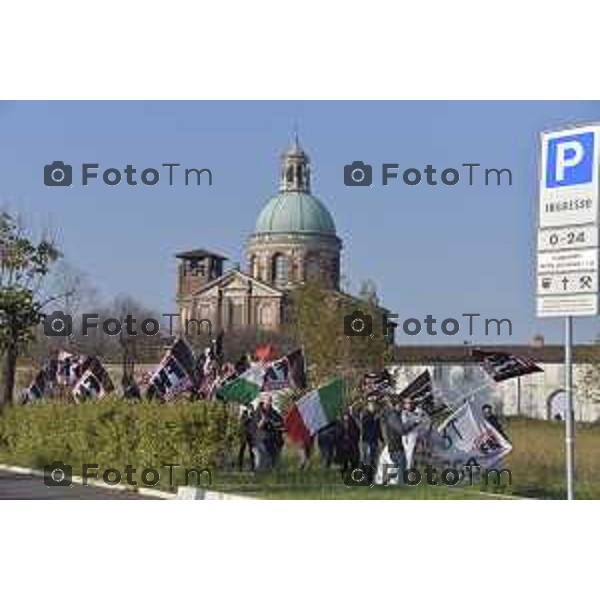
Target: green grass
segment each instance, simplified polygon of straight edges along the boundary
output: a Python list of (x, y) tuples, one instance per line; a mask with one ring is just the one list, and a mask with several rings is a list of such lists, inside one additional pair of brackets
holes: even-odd
[[(512, 493), (524, 496), (550, 498), (566, 498), (565, 469), (564, 423), (519, 418), (508, 420), (508, 433), (513, 443), (513, 452), (507, 457), (506, 466), (512, 471), (513, 479)], [(576, 431), (576, 497), (583, 499), (600, 499), (600, 424), (577, 424)]]
[[(500, 486), (428, 486), (424, 481), (416, 486), (402, 486), (346, 487), (337, 468), (326, 471), (319, 468), (317, 450), (307, 471), (298, 471), (298, 458), (293, 448), (286, 447), (280, 469), (276, 472), (256, 475), (213, 469), (213, 490), (268, 499), (488, 499), (495, 495), (552, 499), (566, 497), (564, 441), (564, 423), (513, 418), (506, 421), (506, 430), (513, 443), (513, 450), (503, 465), (512, 471), (512, 486), (505, 481)], [(223, 437), (220, 425), (210, 425), (203, 435), (203, 425), (192, 432), (182, 426), (173, 430), (166, 425), (179, 423), (179, 411), (184, 426), (187, 418), (206, 419), (199, 405), (136, 407), (144, 419), (135, 425), (149, 435), (148, 439), (142, 435), (135, 446), (135, 456), (128, 458), (121, 448), (124, 435), (118, 427), (119, 421), (94, 425), (109, 440), (101, 446), (110, 455), (98, 457), (98, 451), (88, 448), (89, 441), (73, 433), (79, 430), (70, 421), (61, 423), (62, 438), (50, 427), (52, 420), (44, 421), (46, 411), (52, 412), (52, 408), (41, 409), (30, 415), (33, 420), (38, 411), (40, 420), (27, 423), (18, 418), (16, 422), (26, 429), (19, 434), (18, 452), (10, 453), (0, 450), (0, 462), (40, 468), (47, 462), (60, 459), (73, 465), (77, 474), (77, 463), (82, 456), (91, 456), (89, 461), (119, 468), (133, 460), (133, 464), (158, 466), (164, 462), (177, 462), (185, 466), (206, 466), (205, 460), (214, 455), (219, 446), (209, 445), (211, 439), (215, 443)], [(576, 430), (576, 498), (600, 500), (600, 424), (578, 424)], [(84, 418), (86, 412), (95, 410), (93, 405), (83, 405), (70, 416)], [(169, 490), (167, 473), (163, 471), (160, 488)], [(176, 485), (185, 484), (180, 470)], [(153, 425), (164, 427), (154, 432)], [(148, 445), (148, 452), (141, 452)]]
[[(512, 471), (512, 485), (508, 485), (505, 479), (501, 485), (448, 487), (443, 485), (429, 486), (423, 482), (417, 486), (382, 486), (349, 488), (344, 485), (337, 469), (325, 472), (318, 468), (315, 457), (306, 473), (295, 470), (297, 459), (293, 453), (286, 452), (283, 458), (283, 470), (278, 473), (265, 474), (254, 477), (243, 474), (215, 474), (214, 487), (222, 491), (239, 494), (246, 494), (268, 499), (485, 499), (509, 496), (550, 499), (562, 499), (566, 497), (564, 440), (564, 423), (542, 421), (523, 418), (512, 418), (507, 420), (507, 433), (513, 442), (513, 450), (503, 466)], [(600, 424), (578, 424), (576, 428), (576, 497), (582, 499), (600, 499)]]
[(236, 473), (228, 474), (214, 474), (213, 489), (239, 495), (247, 495), (265, 499), (368, 500), (410, 500), (414, 499), (425, 500), (433, 499), (438, 500), (450, 499), (454, 500), (467, 499), (490, 499), (494, 496), (482, 494), (478, 487), (448, 487), (444, 485), (430, 486), (421, 484), (417, 486), (396, 486), (346, 487), (337, 468), (325, 471), (314, 467), (305, 472), (289, 471), (253, 475)]

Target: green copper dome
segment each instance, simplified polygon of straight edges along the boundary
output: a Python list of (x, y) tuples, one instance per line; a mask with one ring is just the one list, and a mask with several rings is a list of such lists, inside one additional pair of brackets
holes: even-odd
[(269, 200), (259, 215), (256, 224), (255, 233), (318, 233), (335, 235), (335, 226), (332, 216), (320, 200), (308, 193), (300, 192), (284, 191)]

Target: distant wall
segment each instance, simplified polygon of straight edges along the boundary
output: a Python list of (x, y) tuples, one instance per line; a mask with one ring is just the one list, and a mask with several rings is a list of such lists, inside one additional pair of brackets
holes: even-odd
[[(493, 405), (499, 413), (509, 416), (518, 414), (539, 419), (552, 419), (557, 414), (564, 415), (564, 365), (552, 363), (542, 365), (544, 372), (511, 379), (501, 383), (493, 383), (478, 365), (467, 365), (433, 364), (411, 365), (396, 364), (390, 367), (396, 374), (398, 389), (403, 388), (417, 375), (425, 369), (429, 369), (433, 375), (435, 386), (449, 403), (460, 402), (469, 390), (483, 388), (473, 396), (476, 400), (488, 402)], [(577, 387), (581, 388), (581, 384), (584, 367), (576, 365), (574, 369), (575, 401), (575, 418), (579, 421), (589, 422), (600, 420), (600, 404), (582, 396), (582, 392), (577, 393)]]
[[(18, 391), (28, 386), (33, 380), (37, 372), (37, 367), (29, 366), (18, 366), (17, 373), (16, 387)], [(122, 367), (120, 364), (110, 363), (103, 363), (118, 391), (119, 390), (122, 376)], [(156, 367), (158, 363), (149, 363), (145, 364), (135, 364), (135, 377), (139, 379), (146, 373), (151, 371)]]

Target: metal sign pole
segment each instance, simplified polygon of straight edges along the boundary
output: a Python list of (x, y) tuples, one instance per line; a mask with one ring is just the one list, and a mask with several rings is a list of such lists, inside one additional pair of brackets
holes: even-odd
[(537, 317), (565, 317), (564, 385), (565, 391), (565, 441), (567, 496), (568, 500), (575, 499), (575, 429), (573, 367), (573, 316), (599, 316), (600, 268), (600, 123), (564, 128), (541, 133), (540, 151), (537, 262)]
[(572, 366), (572, 316), (567, 316), (565, 320), (565, 393), (566, 397), (565, 416), (565, 434), (566, 456), (567, 486), (567, 499), (571, 500), (575, 499), (575, 438), (574, 415)]

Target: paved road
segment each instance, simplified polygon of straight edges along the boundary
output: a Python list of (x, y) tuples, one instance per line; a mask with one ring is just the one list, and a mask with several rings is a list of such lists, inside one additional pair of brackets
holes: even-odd
[(92, 500), (136, 500), (153, 499), (134, 493), (117, 490), (113, 490), (91, 486), (84, 487), (75, 483), (72, 487), (46, 487), (42, 477), (20, 474), (0, 470), (0, 500), (7, 499), (27, 499), (46, 500), (63, 499)]

